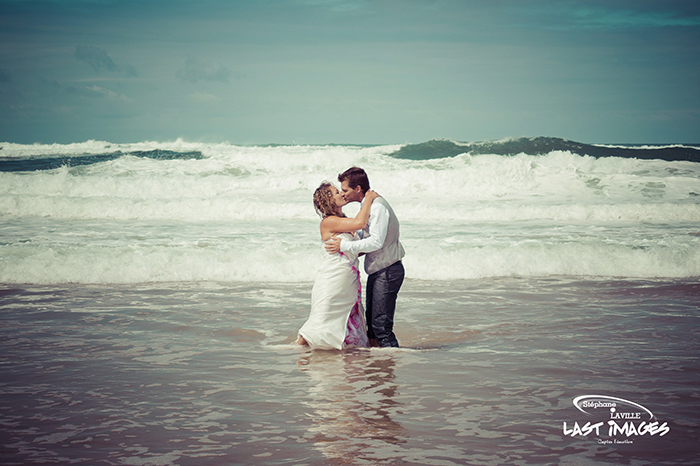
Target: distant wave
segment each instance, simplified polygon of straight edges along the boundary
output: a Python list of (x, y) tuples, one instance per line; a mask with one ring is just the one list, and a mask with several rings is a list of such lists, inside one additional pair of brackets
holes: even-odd
[(544, 137), (524, 138), (526, 137), (494, 141), (466, 143), (447, 140), (431, 140), (423, 143), (406, 145), (389, 155), (397, 158), (412, 160), (426, 160), (452, 157), (462, 154), (479, 155), (483, 154), (504, 155), (504, 156), (521, 154), (532, 155), (545, 155), (555, 151), (568, 152), (582, 156), (586, 155), (594, 157), (616, 157), (646, 159), (657, 159), (669, 161), (683, 161), (700, 162), (700, 147), (685, 145), (651, 146), (591, 145), (558, 138)]
[(114, 144), (102, 141), (89, 141), (71, 144), (27, 145), (0, 142), (0, 172), (14, 172), (50, 170), (62, 167), (74, 167), (105, 162), (128, 156), (158, 160), (177, 160), (202, 159), (233, 150), (244, 152), (253, 151), (275, 151), (285, 149), (296, 152), (303, 148), (337, 149), (341, 152), (349, 150), (368, 150), (402, 160), (429, 160), (450, 158), (463, 154), (513, 156), (520, 154), (532, 156), (540, 156), (560, 152), (567, 152), (575, 155), (599, 158), (614, 157), (631, 159), (700, 162), (700, 145), (619, 145), (587, 144), (554, 137), (521, 137), (494, 141), (462, 142), (444, 139), (436, 139), (416, 144), (396, 145), (329, 144), (314, 146), (300, 146), (292, 144), (274, 144), (237, 146), (228, 143), (216, 144), (191, 143), (180, 140), (172, 142), (144, 142), (132, 144)]
[(0, 157), (0, 172), (30, 171), (43, 170), (50, 170), (64, 166), (73, 167), (98, 163), (113, 160), (125, 156), (130, 156), (160, 160), (193, 159), (200, 159), (204, 157), (200, 151), (196, 151), (178, 152), (169, 150), (155, 149), (144, 151), (131, 151), (125, 152), (119, 151), (103, 154), (97, 154), (89, 153), (77, 155), (47, 155), (42, 157), (22, 158), (13, 157), (9, 158), (5, 157)]

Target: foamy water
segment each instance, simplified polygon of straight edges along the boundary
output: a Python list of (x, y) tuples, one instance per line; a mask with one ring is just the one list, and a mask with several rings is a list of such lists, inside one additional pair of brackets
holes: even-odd
[[(372, 186), (389, 200), (401, 221), (401, 237), (407, 251), (405, 261), (408, 278), (435, 280), (509, 276), (537, 276), (694, 277), (700, 275), (700, 163), (615, 157), (594, 157), (556, 150), (543, 155), (473, 155), (469, 153), (436, 159), (432, 153), (410, 159), (397, 157), (404, 146), (242, 146), (185, 142), (121, 144), (91, 141), (67, 145), (38, 145), (0, 144), (0, 223), (0, 283), (127, 283), (177, 281), (312, 281), (318, 261), (318, 221), (310, 201), (314, 189), (324, 180), (335, 181), (338, 173), (353, 165), (362, 166), (368, 172)], [(349, 215), (356, 213), (357, 205), (345, 208)]]

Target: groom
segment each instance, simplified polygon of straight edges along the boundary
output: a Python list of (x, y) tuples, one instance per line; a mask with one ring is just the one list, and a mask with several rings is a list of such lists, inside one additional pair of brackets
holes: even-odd
[[(355, 254), (366, 253), (364, 261), (365, 270), (368, 275), (366, 290), (366, 317), (370, 342), (375, 343), (382, 347), (398, 347), (399, 345), (393, 330), (393, 323), (397, 296), (404, 278), (404, 269), (401, 260), (405, 253), (399, 239), (399, 223), (390, 205), (382, 196), (373, 200), (367, 227), (359, 232), (361, 239), (357, 241), (342, 240), (338, 238), (327, 241), (325, 248), (331, 254), (339, 252), (349, 252)], [(341, 183), (341, 190), (346, 201), (351, 202), (364, 202), (365, 193), (370, 189), (368, 177), (363, 168), (353, 167), (338, 175), (338, 179)]]

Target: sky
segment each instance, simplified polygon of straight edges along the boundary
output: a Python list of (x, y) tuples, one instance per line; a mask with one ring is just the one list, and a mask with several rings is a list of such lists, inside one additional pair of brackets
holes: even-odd
[(469, 142), (518, 137), (558, 137), (586, 143), (700, 143), (700, 3), (696, 0), (287, 0), (157, 0), (139, 1), (87, 0), (0, 0), (0, 141), (19, 143), (69, 143), (97, 140), (119, 143), (158, 141), (228, 142), (234, 144), (400, 144), (442, 139)]

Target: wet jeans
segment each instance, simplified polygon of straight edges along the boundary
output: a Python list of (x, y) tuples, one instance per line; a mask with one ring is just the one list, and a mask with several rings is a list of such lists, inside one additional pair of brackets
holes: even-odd
[(390, 266), (368, 276), (366, 290), (366, 318), (369, 338), (376, 338), (380, 347), (398, 347), (399, 344), (393, 331), (393, 323), (397, 296), (404, 279), (404, 268), (400, 260)]

